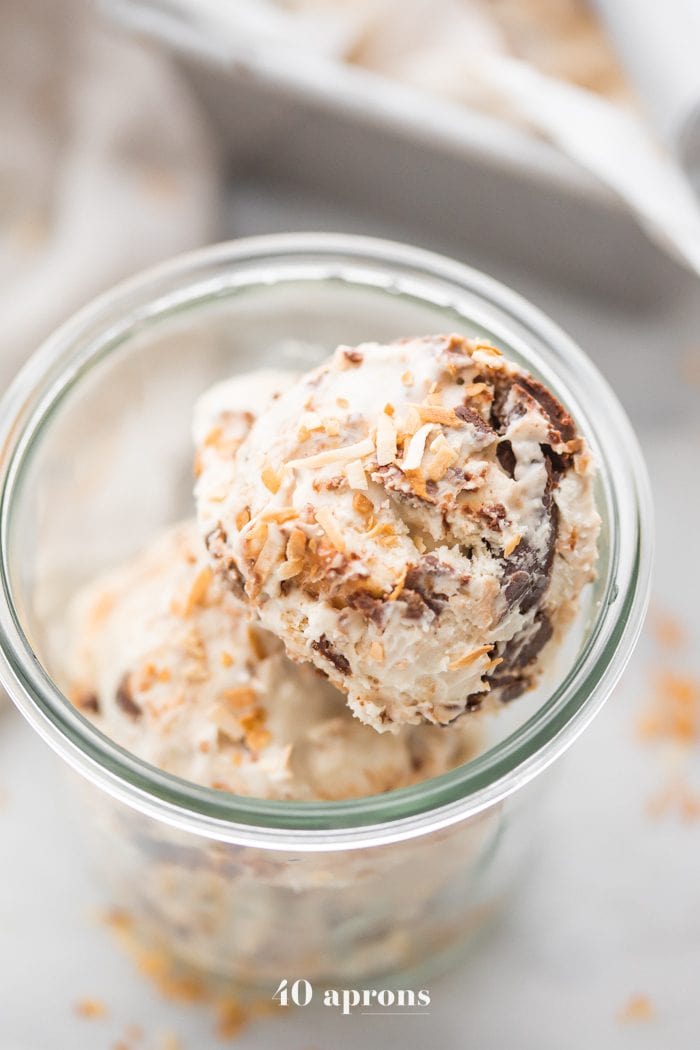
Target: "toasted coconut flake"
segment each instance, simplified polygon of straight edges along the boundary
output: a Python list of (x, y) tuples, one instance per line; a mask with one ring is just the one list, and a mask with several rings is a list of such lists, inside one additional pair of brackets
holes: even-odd
[(433, 497), (428, 493), (426, 485), (427, 479), (419, 468), (418, 470), (404, 471), (405, 476), (409, 482), (415, 494), (419, 497), (431, 503), (435, 503)]
[(202, 605), (206, 598), (207, 592), (213, 578), (212, 568), (206, 566), (196, 575), (184, 604), (183, 615), (189, 616), (196, 607)]
[(235, 523), (236, 527), (239, 532), (250, 522), (251, 518), (250, 509), (246, 507), (236, 514)]
[(410, 441), (408, 448), (400, 465), (404, 472), (408, 472), (416, 470), (420, 467), (425, 452), (425, 448), (428, 436), (437, 426), (433, 423), (426, 423), (414, 434)]
[(403, 385), (408, 386), (413, 385), (414, 379), (413, 375), (410, 370), (406, 370), (401, 376), (401, 381)]
[(261, 472), (261, 479), (268, 490), (274, 494), (278, 492), (282, 481), (281, 474), (274, 470), (270, 464), (266, 462)]
[(263, 635), (253, 627), (249, 626), (247, 630), (248, 641), (252, 651), (258, 660), (264, 659), (268, 654)]
[(218, 445), (223, 433), (222, 427), (218, 424), (208, 431), (202, 443), (204, 447), (214, 447)]
[(240, 719), (245, 735), (245, 740), (248, 747), (253, 751), (258, 751), (268, 743), (271, 738), (270, 734), (264, 727), (266, 719), (266, 714), (263, 709), (259, 708), (257, 710), (245, 715)]
[(427, 403), (410, 406), (416, 409), (421, 423), (433, 423), (451, 427), (458, 427), (463, 425), (463, 421), (457, 416), (453, 409), (447, 408), (439, 405)]
[(219, 487), (207, 492), (206, 498), (209, 503), (223, 503), (227, 497), (228, 493), (228, 487), (222, 484)]
[(314, 411), (307, 411), (301, 418), (299, 427), (309, 432), (322, 429), (323, 425), (320, 415)]
[(278, 572), (278, 578), (282, 583), (292, 579), (297, 576), (302, 572), (304, 565), (303, 559), (298, 559), (296, 560), (288, 560), (282, 563)]
[(306, 534), (300, 529), (294, 529), (289, 537), (286, 548), (286, 556), (287, 560), (281, 565), (278, 575), (280, 580), (285, 581), (293, 578), (301, 573), (304, 565), (304, 556), (307, 540)]
[(491, 644), (485, 644), (467, 653), (448, 664), (449, 670), (456, 670), (466, 667), (491, 651), (493, 647)]
[(501, 351), (496, 347), (487, 341), (477, 341), (475, 344), (475, 349), (500, 358), (503, 356)]
[(238, 686), (223, 691), (222, 696), (223, 700), (234, 710), (239, 710), (257, 703), (257, 693), (251, 686)]
[[(391, 522), (375, 522), (370, 526), (370, 522), (368, 522), (368, 530), (367, 534), (368, 538), (375, 539), (384, 546), (391, 547), (395, 546), (398, 541), (395, 529)], [(369, 520), (373, 522), (373, 518)]]
[(336, 398), (336, 403), (339, 408), (346, 410), (349, 408), (349, 402), (346, 398), (342, 397)]
[(78, 1001), (75, 1006), (75, 1011), (78, 1016), (85, 1019), (100, 1019), (107, 1016), (107, 1010), (104, 1004), (101, 1000), (90, 998), (86, 998)]
[(358, 492), (353, 495), (352, 505), (355, 511), (365, 517), (367, 517), (373, 514), (374, 508), (372, 501), (362, 493)]
[(280, 545), (278, 536), (274, 533), (269, 533), (257, 559), (254, 568), (254, 574), (258, 581), (262, 582), (266, 580), (270, 574), (278, 558)]
[(397, 454), (397, 434), (396, 427), (390, 417), (383, 412), (379, 415), (377, 424), (376, 445), (377, 462), (379, 466), (384, 466), (395, 462)]
[(506, 544), (504, 548), (504, 553), (505, 557), (509, 557), (517, 547), (521, 541), (522, 537), (520, 534), (515, 534)]
[(223, 667), (229, 667), (233, 665), (234, 659), (231, 653), (226, 650), (222, 650), (220, 657), (220, 662)]
[(393, 417), (395, 413), (395, 408), (393, 404), (388, 401), (385, 405), (383, 410), (386, 415), (390, 417)]
[(408, 565), (405, 565), (392, 591), (388, 596), (387, 600), (391, 602), (396, 601), (404, 589), (406, 579), (408, 572)]
[(289, 560), (295, 560), (303, 558), (306, 549), (307, 537), (305, 532), (299, 528), (295, 528), (291, 533), (288, 540), (286, 550), (286, 555)]
[(282, 507), (284, 508), (273, 509), (263, 512), (259, 517), (260, 522), (274, 522), (278, 524), (283, 524), (298, 517), (298, 511), (293, 507)]
[(345, 468), (345, 474), (351, 489), (358, 490), (366, 490), (368, 487), (367, 477), (363, 466), (360, 460), (351, 460)]
[(286, 468), (291, 469), (307, 468), (312, 469), (338, 462), (344, 462), (370, 455), (374, 450), (374, 441), (369, 437), (350, 445), (334, 449), (329, 449), (307, 457), (290, 460), (286, 463)]
[(210, 720), (216, 727), (219, 732), (223, 734), (229, 741), (234, 742), (241, 740), (243, 736), (243, 732), (239, 719), (226, 703), (217, 703), (212, 708), (210, 714)]
[(455, 463), (458, 458), (457, 452), (451, 446), (441, 432), (436, 439), (430, 444), (430, 449), (434, 454), (432, 459), (426, 471), (427, 479), (433, 481), (439, 481), (446, 473), (449, 468)]
[(329, 436), (338, 436), (340, 433), (340, 423), (338, 419), (332, 417), (323, 420), (323, 431)]
[(243, 541), (243, 546), (246, 557), (254, 560), (258, 558), (267, 540), (268, 532), (268, 524), (265, 522), (258, 522), (251, 529)]
[(346, 547), (342, 531), (332, 510), (328, 507), (322, 507), (317, 509), (315, 514), (316, 520), (325, 533), (335, 549), (341, 553), (345, 553)]
[(587, 473), (590, 468), (591, 462), (591, 458), (587, 452), (583, 452), (574, 456), (574, 469), (577, 475), (583, 475)]
[(464, 388), (464, 392), (467, 397), (475, 398), (479, 398), (484, 394), (488, 394), (490, 400), (492, 394), (492, 390), (486, 383), (481, 382), (467, 384)]
[(373, 641), (370, 646), (370, 655), (372, 659), (379, 663), (384, 662), (385, 654), (382, 644), (378, 641)]

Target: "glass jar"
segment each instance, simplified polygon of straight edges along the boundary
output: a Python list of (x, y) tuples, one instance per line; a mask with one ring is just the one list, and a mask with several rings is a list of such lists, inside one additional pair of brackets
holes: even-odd
[[(0, 438), (0, 505), (2, 674), (8, 691), (32, 725), (81, 777), (84, 821), (109, 899), (128, 910), (142, 941), (205, 973), (268, 989), (284, 977), (365, 980), (449, 959), (506, 897), (531, 841), (544, 770), (572, 743), (612, 691), (638, 636), (648, 595), (651, 539), (650, 496), (636, 439), (616, 398), (589, 360), (553, 323), (512, 291), (463, 265), (406, 246), (340, 235), (288, 235), (241, 240), (185, 256), (140, 276), (94, 302), (57, 332), (26, 366), (4, 400)], [(305, 369), (340, 344), (442, 331), (486, 336), (543, 380), (574, 415), (598, 462), (597, 498), (602, 520), (598, 577), (546, 683), (493, 717), (482, 718), (482, 752), (459, 769), (409, 788), (346, 802), (297, 803), (243, 798), (194, 785), (155, 769), (109, 741), (66, 700), (56, 684), (64, 608), (85, 580), (138, 551), (161, 526), (192, 514), (189, 416), (195, 397), (213, 381), (263, 364)]]

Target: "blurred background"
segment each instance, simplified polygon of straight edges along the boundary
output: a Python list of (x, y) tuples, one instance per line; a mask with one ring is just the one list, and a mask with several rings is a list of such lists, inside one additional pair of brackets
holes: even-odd
[(657, 534), (654, 595), (646, 632), (622, 684), (591, 730), (556, 771), (537, 860), (511, 910), (459, 970), (433, 983), (429, 1030), (396, 1017), (338, 1017), (322, 1009), (240, 1027), (235, 1018), (218, 1018), (206, 1002), (188, 1003), (135, 966), (98, 914), (99, 893), (89, 882), (80, 858), (65, 854), (66, 823), (56, 759), (5, 704), (0, 718), (0, 1050), (208, 1050), (230, 1036), (242, 1047), (383, 1047), (391, 1040), (450, 1048), (696, 1047), (700, 1015), (693, 979), (700, 962), (700, 633), (695, 603), (700, 587), (695, 521), (700, 520), (700, 62), (700, 4), (692, 0), (257, 0), (0, 0), (0, 386), (59, 323), (103, 289), (162, 258), (215, 240), (283, 230), (331, 230), (384, 236), (435, 249), (492, 274), (534, 301), (573, 335), (608, 377), (636, 426), (652, 474)]

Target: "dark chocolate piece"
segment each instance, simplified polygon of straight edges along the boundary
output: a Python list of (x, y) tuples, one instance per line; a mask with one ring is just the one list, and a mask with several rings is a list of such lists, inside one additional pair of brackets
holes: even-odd
[(312, 641), (311, 648), (320, 653), (326, 659), (341, 673), (347, 675), (351, 675), (351, 667), (349, 662), (345, 656), (335, 650), (327, 636), (323, 633), (318, 640)]
[(130, 678), (130, 673), (126, 672), (122, 677), (118, 685), (115, 695), (115, 700), (117, 704), (122, 710), (126, 714), (133, 719), (137, 719), (141, 717), (143, 712), (142, 709), (135, 700), (131, 689)]

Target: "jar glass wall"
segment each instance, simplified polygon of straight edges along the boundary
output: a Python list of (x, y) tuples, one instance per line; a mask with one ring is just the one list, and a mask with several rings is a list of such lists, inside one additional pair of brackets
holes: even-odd
[[(648, 592), (651, 518), (645, 471), (634, 435), (614, 395), (582, 352), (536, 309), (489, 278), (438, 256), (386, 242), (331, 235), (290, 235), (237, 242), (186, 256), (129, 282), (94, 303), (55, 334), (28, 365), (4, 400), (0, 438), (2, 589), (0, 604), (3, 674), (8, 690), (32, 724), (84, 779), (81, 789), (90, 836), (112, 898), (131, 911), (143, 936), (169, 954), (212, 973), (263, 985), (290, 973), (338, 978), (401, 970), (454, 950), (504, 898), (530, 837), (540, 783), (524, 788), (564, 751), (609, 695), (638, 636)], [(409, 788), (344, 803), (292, 803), (243, 798), (198, 787), (155, 769), (111, 743), (64, 698), (59, 687), (65, 608), (85, 581), (136, 553), (160, 528), (192, 514), (192, 451), (188, 426), (193, 402), (208, 385), (231, 374), (266, 365), (305, 370), (340, 344), (446, 331), (487, 337), (544, 381), (574, 415), (598, 462), (597, 501), (603, 521), (598, 576), (550, 674), (538, 689), (483, 721), (480, 753), (459, 769)]]

